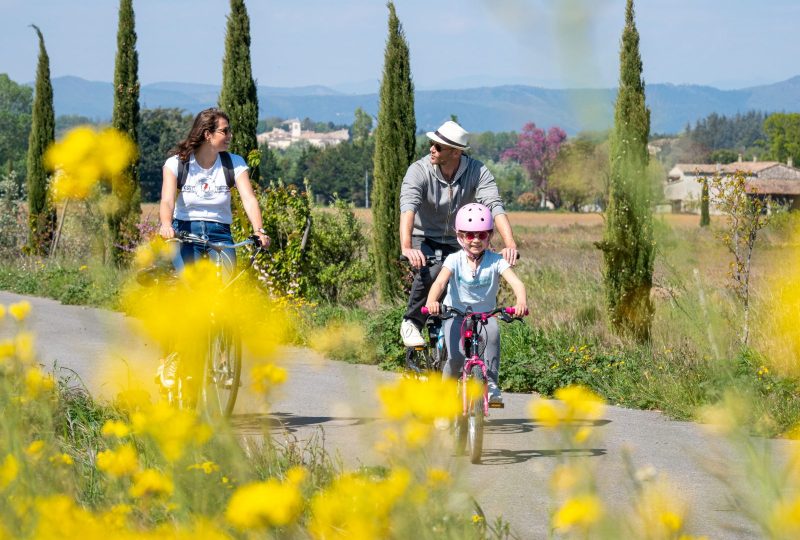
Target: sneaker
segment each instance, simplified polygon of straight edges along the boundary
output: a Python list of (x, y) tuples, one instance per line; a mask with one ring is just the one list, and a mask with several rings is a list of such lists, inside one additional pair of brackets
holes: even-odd
[(419, 347), (424, 346), (425, 342), (419, 329), (415, 326), (413, 322), (407, 319), (404, 319), (401, 325), (400, 333), (405, 347)]
[(488, 387), (489, 403), (494, 403), (503, 404), (503, 399), (501, 391), (499, 387), (493, 382), (489, 380)]
[(161, 363), (157, 370), (157, 373), (155, 379), (157, 384), (160, 384), (165, 389), (172, 388), (176, 382), (176, 375), (178, 367), (178, 363), (177, 354), (173, 353), (161, 360)]

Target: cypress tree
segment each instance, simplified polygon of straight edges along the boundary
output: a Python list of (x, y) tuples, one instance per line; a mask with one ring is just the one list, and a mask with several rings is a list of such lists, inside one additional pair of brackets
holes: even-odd
[(39, 41), (39, 53), (35, 86), (27, 159), (27, 175), (29, 222), (29, 251), (41, 255), (48, 254), (56, 222), (55, 210), (48, 199), (48, 176), (43, 161), (44, 152), (54, 141), (55, 123), (53, 105), (53, 92), (50, 77), (49, 60), (42, 33), (37, 26), (31, 25), (37, 33)]
[(709, 198), (709, 191), (708, 182), (707, 178), (703, 177), (702, 180), (701, 203), (701, 210), (700, 227), (706, 227), (710, 225)]
[(617, 332), (630, 335), (641, 341), (649, 340), (653, 309), (650, 298), (654, 256), (654, 246), (650, 200), (650, 188), (647, 177), (648, 154), (647, 147), (650, 124), (650, 112), (645, 103), (645, 86), (642, 77), (642, 64), (639, 48), (639, 35), (634, 22), (633, 0), (627, 0), (626, 21), (621, 40), (619, 86), (615, 108), (615, 119), (610, 141), (610, 193), (603, 241), (598, 243), (604, 254), (604, 277), (611, 323)]
[[(250, 51), (250, 23), (244, 0), (230, 0), (231, 12), (227, 19), (225, 50), (223, 62), (223, 82), (218, 105), (230, 117), (230, 125), (233, 132), (229, 150), (248, 159), (250, 152), (258, 149), (256, 134), (258, 119), (258, 104), (256, 86), (252, 73)], [(259, 174), (258, 167), (251, 167), (250, 178), (257, 183)]]
[(379, 287), (382, 298), (387, 301), (399, 298), (401, 291), (401, 273), (396, 261), (400, 253), (399, 236), (399, 195), (401, 182), (408, 167), (414, 160), (416, 127), (414, 107), (414, 90), (412, 81), (408, 45), (392, 1), (386, 3), (389, 10), (388, 29), (377, 126), (375, 133), (373, 209), (373, 241)]
[[(112, 120), (113, 127), (127, 135), (133, 142), (138, 144), (139, 106), (138, 55), (136, 48), (135, 18), (131, 0), (120, 0), (114, 83), (114, 104)], [(112, 195), (114, 203), (109, 210), (107, 217), (110, 235), (112, 260), (117, 264), (121, 264), (128, 252), (122, 247), (134, 244), (138, 239), (138, 226), (141, 210), (141, 195), (138, 170), (138, 158), (128, 169), (112, 180)]]

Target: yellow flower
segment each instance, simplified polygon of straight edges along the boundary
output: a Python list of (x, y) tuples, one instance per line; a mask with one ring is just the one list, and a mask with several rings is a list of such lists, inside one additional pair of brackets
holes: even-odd
[(25, 454), (29, 457), (34, 459), (39, 457), (41, 453), (44, 448), (44, 441), (40, 440), (36, 440), (31, 442), (25, 450)]
[(425, 422), (432, 422), (437, 418), (452, 418), (461, 411), (461, 405), (457, 396), (455, 381), (436, 378), (425, 380), (406, 378), (392, 384), (383, 385), (377, 390), (382, 404), (384, 416), (395, 421), (408, 417), (413, 417)]
[(97, 454), (97, 465), (98, 469), (116, 477), (128, 476), (134, 473), (138, 468), (138, 456), (134, 447), (130, 444), (126, 444), (114, 450), (105, 450)]
[(407, 489), (410, 482), (410, 473), (404, 469), (393, 470), (388, 478), (381, 480), (371, 479), (361, 475), (351, 474), (341, 476), (328, 488), (316, 494), (311, 501), (311, 521), (307, 527), (313, 538), (335, 539), (354, 538), (384, 538), (389, 536), (390, 525), (389, 516), (395, 505)]
[(55, 463), (67, 465), (73, 465), (73, 460), (71, 456), (65, 453), (61, 453), (49, 458), (50, 463)]
[(2, 320), (5, 316), (6, 312), (6, 308), (4, 305), (0, 304), (0, 320)]
[(680, 497), (679, 492), (662, 478), (658, 477), (645, 483), (635, 505), (635, 518), (634, 527), (638, 532), (638, 536), (645, 536), (653, 538), (674, 538), (676, 534), (681, 532), (687, 509), (685, 502)]
[(534, 400), (529, 406), (529, 416), (534, 420), (540, 423), (546, 427), (556, 427), (562, 420), (562, 416), (561, 412), (556, 404), (550, 401), (539, 398)]
[(485, 519), (481, 516), (477, 514), (473, 514), (472, 517), (472, 521), (474, 524), (478, 524), (483, 522), (484, 520)]
[(452, 482), (452, 478), (449, 472), (445, 470), (436, 468), (430, 468), (427, 472), (427, 483), (432, 487), (436, 487), (442, 485), (448, 485)]
[(134, 482), (129, 491), (131, 496), (137, 498), (148, 496), (168, 496), (172, 494), (174, 490), (174, 485), (171, 479), (155, 469), (147, 469), (138, 473), (134, 477)]
[(193, 464), (187, 467), (187, 470), (202, 470), (206, 475), (210, 474), (219, 470), (219, 466), (215, 463), (210, 461), (206, 461), (199, 464)]
[(10, 339), (0, 340), (0, 360), (4, 360), (13, 356), (15, 352), (15, 347), (14, 342)]
[(131, 414), (131, 424), (135, 433), (148, 435), (154, 439), (165, 458), (172, 463), (182, 457), (188, 445), (204, 443), (210, 436), (209, 428), (200, 422), (195, 412), (184, 409), (177, 409), (164, 402), (159, 402), (142, 411)]
[(568, 499), (557, 511), (553, 518), (553, 527), (560, 532), (567, 532), (575, 528), (586, 530), (599, 521), (603, 512), (602, 504), (598, 497), (590, 494), (586, 494)]
[(49, 391), (53, 389), (55, 385), (55, 383), (51, 375), (43, 373), (37, 366), (26, 371), (25, 380), (27, 395), (32, 398), (37, 397), (40, 393)]
[(34, 341), (33, 334), (29, 332), (19, 332), (14, 338), (14, 347), (17, 358), (22, 362), (29, 362), (33, 360), (34, 356)]
[(124, 528), (126, 524), (128, 515), (134, 510), (129, 504), (117, 504), (112, 507), (101, 515), (101, 520), (108, 525), (120, 529)]
[(263, 482), (247, 484), (238, 488), (233, 494), (228, 504), (225, 514), (226, 519), (237, 528), (241, 530), (265, 527), (278, 527), (285, 526), (295, 521), (299, 516), (302, 509), (303, 499), (299, 485), (305, 477), (305, 471), (301, 468), (295, 468), (289, 471), (285, 483), (272, 478)]
[(11, 454), (7, 454), (0, 467), (0, 491), (6, 488), (16, 479), (19, 469), (19, 465), (17, 459)]
[(253, 382), (253, 389), (258, 392), (265, 393), (269, 391), (274, 386), (282, 384), (287, 380), (287, 372), (284, 368), (271, 364), (262, 364), (254, 367), (251, 371), (250, 375)]
[(555, 398), (563, 402), (567, 408), (567, 417), (570, 419), (595, 420), (600, 419), (604, 413), (604, 401), (598, 396), (590, 390), (582, 386), (576, 385), (558, 389), (554, 394)]
[(101, 434), (105, 437), (125, 438), (131, 432), (130, 427), (124, 422), (116, 420), (107, 420), (101, 430)]
[(779, 500), (775, 505), (769, 518), (769, 524), (775, 538), (785, 538), (798, 537), (800, 534), (800, 496), (795, 496), (788, 500)]
[(9, 305), (8, 310), (9, 314), (13, 317), (19, 322), (23, 321), (27, 318), (30, 313), (31, 309), (31, 304), (25, 300)]

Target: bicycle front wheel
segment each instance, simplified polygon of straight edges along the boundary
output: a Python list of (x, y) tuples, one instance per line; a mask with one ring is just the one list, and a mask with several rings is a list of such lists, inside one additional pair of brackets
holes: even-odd
[[(469, 449), (471, 462), (474, 464), (480, 463), (482, 454), (484, 421), (484, 403), (483, 394), (470, 400), (469, 413), (467, 424), (467, 438)], [(486, 384), (481, 366), (473, 366), (471, 372), (472, 378), (476, 381), (480, 383), (482, 387)]]
[(201, 405), (205, 414), (210, 418), (224, 418), (230, 416), (234, 408), (241, 380), (241, 341), (239, 336), (229, 331), (220, 331), (213, 334), (210, 340), (209, 351), (205, 363), (201, 393)]

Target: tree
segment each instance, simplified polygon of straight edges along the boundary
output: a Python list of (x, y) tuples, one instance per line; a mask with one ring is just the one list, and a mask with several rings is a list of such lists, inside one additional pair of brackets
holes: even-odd
[(622, 36), (620, 55), (620, 81), (615, 107), (615, 119), (610, 141), (610, 192), (603, 240), (596, 245), (603, 251), (604, 265), (603, 272), (612, 327), (618, 332), (628, 334), (640, 341), (649, 340), (653, 309), (650, 298), (654, 256), (654, 244), (650, 203), (651, 187), (647, 172), (649, 158), (647, 148), (650, 124), (650, 112), (645, 103), (645, 86), (642, 77), (642, 63), (639, 51), (639, 35), (634, 22), (633, 0), (627, 0), (625, 25)]
[(389, 10), (388, 35), (385, 51), (383, 75), (381, 84), (378, 123), (375, 134), (374, 179), (372, 198), (373, 214), (373, 243), (380, 294), (385, 301), (397, 299), (401, 292), (401, 273), (396, 261), (400, 251), (398, 231), (399, 225), (399, 196), (401, 180), (414, 158), (416, 125), (414, 107), (414, 89), (412, 81), (408, 46), (402, 27), (397, 17), (394, 4), (390, 1), (386, 4)]
[(372, 131), (373, 121), (372, 117), (359, 106), (355, 111), (354, 115), (355, 117), (351, 130), (351, 135), (353, 142), (359, 144), (365, 142), (369, 137), (371, 129)]
[(275, 151), (269, 148), (268, 144), (264, 143), (258, 148), (261, 155), (259, 167), (259, 176), (266, 183), (278, 181), (284, 177), (284, 173)]
[(32, 253), (43, 255), (49, 252), (56, 221), (55, 211), (48, 199), (48, 177), (43, 158), (45, 151), (54, 141), (55, 121), (53, 107), (53, 93), (50, 77), (49, 60), (42, 33), (37, 26), (31, 25), (37, 33), (39, 41), (39, 53), (35, 85), (30, 134), (28, 143), (27, 164), (27, 176), (29, 223), (29, 248)]
[(786, 163), (790, 157), (794, 163), (800, 165), (800, 114), (796, 113), (775, 113), (766, 118), (764, 122), (764, 130), (767, 137), (769, 152), (769, 157), (774, 160)]
[(542, 204), (548, 192), (548, 179), (557, 155), (562, 143), (566, 140), (566, 134), (560, 127), (551, 127), (546, 133), (532, 122), (524, 124), (523, 131), (518, 136), (515, 146), (505, 151), (502, 155), (502, 159), (512, 159), (523, 165), (527, 171), (532, 184), (532, 188), (542, 193)]
[(702, 182), (701, 195), (701, 208), (700, 227), (706, 227), (710, 225), (709, 198), (709, 188), (707, 179), (704, 175), (700, 180)]
[[(138, 58), (136, 47), (135, 18), (131, 0), (120, 0), (114, 82), (114, 104), (112, 118), (112, 126), (138, 144), (138, 130), (140, 118), (139, 103)], [(122, 264), (130, 251), (129, 246), (135, 245), (138, 240), (138, 227), (141, 211), (141, 190), (139, 180), (139, 160), (135, 159), (124, 172), (111, 180), (111, 194), (113, 205), (108, 205), (107, 223), (109, 228), (111, 257), (113, 262), (118, 265)]]
[[(21, 182), (25, 177), (25, 165), (28, 139), (30, 134), (33, 91), (30, 87), (18, 84), (10, 79), (7, 74), (0, 74), (0, 126), (0, 166), (5, 170), (10, 169), (17, 172), (15, 182)], [(14, 198), (18, 196), (21, 186), (17, 183)]]
[(309, 157), (306, 163), (306, 176), (310, 187), (316, 197), (322, 197), (327, 203), (337, 197), (343, 200), (364, 207), (365, 195), (365, 171), (373, 170), (373, 154), (374, 146), (369, 139), (366, 143), (358, 144), (348, 141), (325, 149)]
[(769, 223), (770, 215), (766, 210), (770, 205), (770, 198), (761, 196), (756, 189), (747, 186), (747, 177), (744, 172), (738, 171), (732, 176), (712, 176), (710, 189), (715, 205), (728, 219), (723, 222), (725, 227), (716, 233), (733, 257), (730, 267), (729, 276), (732, 288), (743, 309), (743, 324), (740, 338), (742, 345), (747, 345), (749, 337), (749, 322), (750, 308), (749, 299), (752, 256), (757, 238), (757, 233)]
[(139, 141), (139, 173), (142, 199), (149, 202), (158, 201), (160, 197), (162, 178), (162, 168), (170, 149), (174, 147), (176, 142), (183, 138), (190, 128), (192, 121), (192, 116), (177, 108), (158, 108), (154, 109), (142, 109), (140, 116)]
[[(228, 16), (223, 64), (223, 82), (218, 105), (230, 117), (230, 125), (233, 132), (229, 150), (242, 156), (249, 161), (250, 152), (257, 151), (256, 129), (258, 122), (258, 103), (256, 85), (252, 75), (250, 52), (250, 23), (244, 0), (230, 0), (231, 12)], [(252, 181), (258, 182), (258, 168), (252, 168), (250, 174)]]
[(560, 201), (572, 211), (579, 211), (583, 205), (594, 203), (602, 206), (605, 196), (609, 163), (607, 153), (603, 151), (603, 141), (598, 141), (591, 137), (584, 135), (580, 135), (561, 147), (550, 177), (550, 187)]

